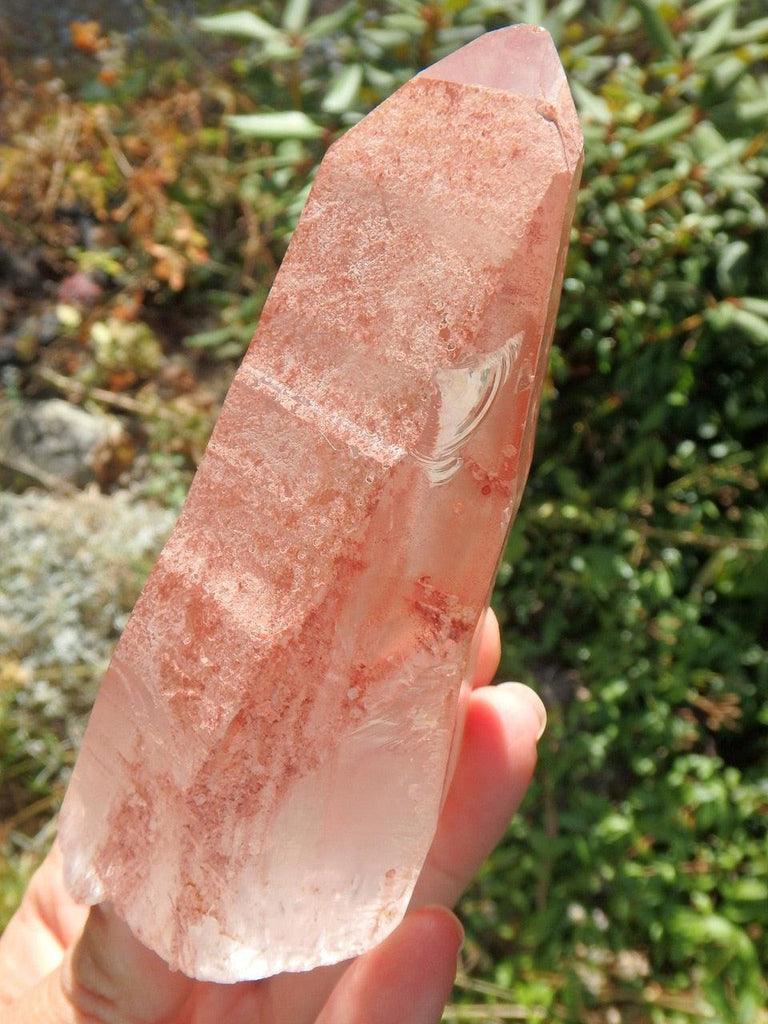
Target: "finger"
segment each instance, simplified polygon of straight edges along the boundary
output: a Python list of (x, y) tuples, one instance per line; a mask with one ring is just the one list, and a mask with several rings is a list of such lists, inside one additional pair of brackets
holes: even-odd
[(337, 985), (317, 1020), (319, 1024), (438, 1024), (451, 990), (456, 970), (456, 959), (463, 937), (461, 926), (454, 916), (443, 908), (429, 908), (410, 915), (399, 926), (380, 946), (355, 961)]
[[(19, 1024), (70, 1024), (74, 1021), (87, 1021), (97, 1024), (139, 1020), (147, 1023), (175, 1020), (185, 1002), (192, 982), (181, 974), (172, 972), (162, 960), (136, 940), (125, 923), (106, 905), (91, 908), (81, 937), (65, 955), (61, 965), (20, 998), (19, 1002), (9, 1009), (8, 1023)], [(0, 1024), (6, 1024), (6, 1019), (0, 1015)]]
[(477, 870), (502, 836), (510, 819), (519, 806), (531, 780), (536, 761), (536, 745), (546, 722), (545, 706), (534, 692), (522, 684), (510, 683), (476, 690), (471, 696), (459, 761), (441, 815), (438, 829), (412, 901), (414, 907), (437, 903), (450, 906), (457, 900)]
[(173, 972), (159, 956), (144, 946), (136, 939), (128, 926), (107, 903), (91, 908), (83, 935), (65, 959), (62, 969), (62, 982), (65, 994), (85, 1019), (101, 1020), (106, 1005), (118, 1020), (162, 1021), (174, 1019), (188, 996), (192, 982), (179, 972)]
[(28, 894), (33, 900), (37, 912), (61, 946), (62, 950), (69, 948), (81, 933), (88, 915), (88, 907), (78, 904), (65, 888), (63, 880), (63, 858), (58, 840), (53, 845), (47, 857), (33, 878)]
[[(509, 820), (521, 801), (530, 780), (536, 760), (536, 744), (546, 717), (544, 706), (532, 690), (519, 684), (504, 685), (476, 690), (471, 696), (460, 757), (427, 862), (411, 903), (412, 908), (441, 903), (448, 905), (454, 903), (505, 830)], [(272, 1018), (277, 1024), (306, 1024), (316, 1018), (311, 1007), (318, 1007), (345, 969), (341, 966), (319, 969), (302, 975), (281, 975), (268, 982)]]
[(61, 867), (61, 856), (58, 845), (54, 844), (53, 848), (31, 879), (21, 904), (0, 938), (0, 1003), (12, 1001), (34, 986), (44, 977), (61, 964), (65, 950), (82, 931), (89, 910), (76, 904), (64, 888)]
[(11, 919), (0, 941), (0, 1007), (12, 1003), (37, 984), (48, 973), (61, 963), (63, 956), (63, 948), (46, 926), (31, 910), (29, 901), (27, 897)]
[(474, 688), (489, 685), (494, 678), (501, 658), (501, 640), (498, 620), (492, 608), (488, 608), (482, 621), (475, 669), (473, 683)]

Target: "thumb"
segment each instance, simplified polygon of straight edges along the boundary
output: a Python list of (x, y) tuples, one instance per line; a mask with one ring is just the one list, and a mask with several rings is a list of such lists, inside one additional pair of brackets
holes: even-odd
[(83, 933), (75, 945), (68, 951), (59, 967), (41, 981), (15, 1006), (8, 1008), (13, 1017), (0, 1017), (0, 1024), (72, 1024), (86, 1020), (91, 1024), (114, 1024), (126, 1021), (139, 1021), (146, 1024), (174, 1019), (187, 1000), (192, 982), (181, 973), (171, 971), (162, 959), (141, 944), (107, 903), (91, 908)]
[(438, 1024), (451, 991), (457, 964), (456, 958), (463, 936), (459, 922), (447, 909), (432, 906), (409, 914), (382, 944), (354, 961), (338, 983), (315, 1024)]

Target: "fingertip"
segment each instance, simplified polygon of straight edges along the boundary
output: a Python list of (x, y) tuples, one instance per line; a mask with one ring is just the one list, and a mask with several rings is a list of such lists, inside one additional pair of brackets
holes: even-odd
[(437, 904), (422, 907), (409, 913), (406, 922), (419, 924), (424, 922), (433, 940), (441, 941), (449, 952), (452, 948), (457, 956), (464, 942), (465, 934), (463, 925), (455, 914), (445, 906)]
[(382, 944), (353, 963), (334, 990), (317, 1020), (317, 1024), (358, 1024), (362, 1019), (368, 1024), (437, 1024), (451, 990), (456, 970), (456, 959), (463, 937), (463, 930), (457, 918), (443, 906), (427, 906), (408, 914)]
[(455, 902), (482, 862), (502, 836), (512, 815), (517, 809), (530, 783), (537, 760), (537, 737), (541, 730), (542, 707), (529, 689), (519, 684), (504, 684), (475, 689), (469, 701), (461, 751), (452, 781), (444, 803), (436, 835), (412, 901), (414, 907), (437, 902), (449, 905)]
[(501, 639), (499, 623), (493, 609), (489, 607), (486, 611), (480, 623), (477, 657), (474, 674), (473, 687), (485, 686), (493, 680), (501, 659)]
[(507, 714), (512, 713), (517, 717), (524, 716), (530, 717), (531, 711), (535, 717), (536, 727), (535, 733), (537, 743), (540, 740), (546, 728), (547, 722), (547, 710), (542, 699), (530, 686), (517, 682), (499, 683), (488, 692), (494, 696), (495, 702), (503, 706)]

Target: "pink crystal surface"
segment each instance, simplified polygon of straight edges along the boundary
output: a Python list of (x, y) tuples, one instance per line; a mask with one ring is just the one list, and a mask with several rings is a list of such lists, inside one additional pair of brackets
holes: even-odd
[(233, 383), (179, 521), (137, 604), (103, 682), (59, 821), (67, 884), (79, 901), (111, 901), (138, 937), (173, 966), (194, 977), (225, 982), (311, 968), (358, 954), (380, 941), (402, 917), (432, 839), (460, 730), (463, 687), (471, 671), (474, 637), (529, 467), (539, 398), (559, 296), (582, 151), (581, 133), (563, 71), (547, 32), (520, 25), (486, 35), (417, 76), (331, 147), (324, 160), (247, 355)]

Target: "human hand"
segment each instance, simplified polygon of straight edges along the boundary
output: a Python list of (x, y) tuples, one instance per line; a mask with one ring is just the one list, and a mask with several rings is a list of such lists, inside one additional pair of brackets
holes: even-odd
[(497, 620), (490, 612), (484, 621), (474, 689), (469, 705), (461, 752), (436, 834), (406, 918), (380, 946), (350, 963), (301, 974), (285, 974), (262, 981), (223, 985), (196, 981), (172, 970), (155, 954), (140, 944), (108, 904), (90, 908), (77, 906), (63, 887), (61, 853), (56, 845), (30, 883), (20, 907), (0, 940), (0, 1024), (273, 1024), (437, 1024), (452, 986), (462, 934), (457, 919), (445, 908), (454, 904), (486, 856), (499, 840), (528, 787), (536, 760), (536, 744), (546, 721), (543, 704), (532, 691), (518, 683), (489, 687), (499, 662), (500, 644)]

